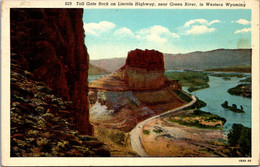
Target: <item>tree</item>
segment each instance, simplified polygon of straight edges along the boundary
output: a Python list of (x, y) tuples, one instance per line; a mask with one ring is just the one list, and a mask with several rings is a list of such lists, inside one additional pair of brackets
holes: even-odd
[(228, 101), (225, 101), (224, 103), (227, 107), (228, 105)]
[(242, 105), (240, 106), (241, 110), (243, 110), (243, 106)]
[(227, 107), (228, 105), (228, 101), (225, 101), (222, 105), (223, 107)]
[(243, 129), (243, 125), (239, 124), (234, 124), (233, 123), (232, 128), (228, 134), (228, 142), (230, 145), (231, 146), (236, 146), (240, 137), (242, 129)]
[(251, 154), (251, 128), (246, 127), (240, 124), (233, 124), (232, 128), (228, 134), (228, 143), (230, 146), (237, 147), (242, 156), (250, 156)]
[(240, 152), (241, 152), (243, 156), (250, 156), (251, 154), (251, 128), (243, 127), (243, 128), (241, 132), (240, 139), (239, 137), (238, 143), (240, 147)]

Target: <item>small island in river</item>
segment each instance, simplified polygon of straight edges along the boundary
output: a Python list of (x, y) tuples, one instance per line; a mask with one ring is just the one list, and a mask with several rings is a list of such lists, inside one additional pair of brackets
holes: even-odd
[(238, 106), (235, 104), (234, 104), (231, 106), (229, 106), (227, 101), (226, 101), (221, 105), (224, 109), (225, 108), (233, 112), (240, 113), (244, 113), (243, 106), (240, 106), (240, 109), (236, 107)]

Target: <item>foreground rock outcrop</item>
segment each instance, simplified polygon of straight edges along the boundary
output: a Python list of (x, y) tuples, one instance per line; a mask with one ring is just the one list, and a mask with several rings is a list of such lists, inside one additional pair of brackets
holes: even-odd
[(49, 88), (44, 82), (36, 81), (34, 79), (33, 74), (28, 71), (22, 69), (18, 63), (13, 62), (11, 65), (11, 105), (10, 103), (11, 111), (10, 115), (11, 117), (11, 157), (83, 157), (110, 156), (110, 152), (106, 150), (104, 144), (93, 137), (88, 135), (81, 135), (75, 128), (75, 124), (73, 115), (70, 111), (71, 107), (73, 107), (71, 101), (65, 101), (61, 98), (55, 95), (52, 89)]
[(83, 13), (83, 9), (24, 9), (13, 8), (10, 12), (11, 16), (11, 62), (15, 61), (20, 64), (22, 69), (26, 70), (32, 73), (36, 80), (43, 81), (51, 88), (52, 88), (56, 95), (60, 96), (65, 100), (72, 100), (72, 105), (71, 112), (73, 112), (77, 128), (81, 133), (88, 134), (92, 134), (92, 129), (88, 119), (89, 119), (87, 93), (88, 63), (89, 63), (87, 50), (84, 44), (84, 32), (82, 19)]

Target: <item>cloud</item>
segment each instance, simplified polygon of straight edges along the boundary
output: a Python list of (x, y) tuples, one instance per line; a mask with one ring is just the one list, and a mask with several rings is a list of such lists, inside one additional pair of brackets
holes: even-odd
[(236, 21), (231, 21), (231, 23), (236, 23), (245, 25), (250, 24), (250, 21), (248, 21), (244, 19), (240, 19)]
[(85, 31), (86, 34), (93, 35), (97, 36), (101, 34), (101, 33), (108, 32), (114, 28), (115, 26), (115, 24), (111, 22), (106, 21), (102, 21), (98, 23), (84, 23), (84, 27)]
[(196, 35), (208, 33), (214, 32), (216, 29), (214, 28), (208, 28), (207, 26), (203, 25), (195, 25), (191, 27), (192, 28), (186, 31), (186, 35), (190, 35), (191, 34)]
[(179, 27), (181, 34), (186, 35), (197, 35), (209, 33), (216, 31), (216, 29), (214, 28), (208, 28), (213, 24), (217, 23), (221, 23), (221, 21), (219, 20), (215, 20), (209, 21), (205, 19), (193, 19), (195, 20), (190, 20), (185, 23), (182, 27)]
[(115, 28), (116, 26), (114, 23), (106, 21), (101, 21), (103, 22), (95, 23), (84, 23), (84, 27), (86, 35), (90, 35), (98, 37), (101, 35), (113, 34), (117, 39), (123, 39), (131, 37), (132, 39), (143, 40), (150, 42), (163, 43), (164, 43), (173, 38), (177, 38), (181, 37), (177, 34), (172, 32), (167, 28), (160, 25), (155, 25), (151, 27), (147, 28), (143, 28), (134, 32), (132, 32), (129, 28), (125, 27)]
[(242, 33), (246, 33), (251, 32), (251, 28), (243, 28), (245, 29), (238, 30), (233, 33), (235, 34)]
[(117, 29), (114, 33), (114, 35), (119, 36), (128, 36), (133, 37), (134, 36), (133, 32), (128, 28), (125, 27)]
[(137, 30), (136, 37), (138, 39), (144, 39), (151, 42), (164, 43), (168, 41), (168, 39), (174, 38), (178, 38), (181, 37), (177, 34), (172, 32), (168, 29), (165, 27), (158, 25), (156, 25), (148, 28), (144, 28), (138, 31)]
[(193, 19), (195, 20), (190, 20), (184, 24), (184, 27), (189, 27), (194, 24), (195, 24), (210, 25), (215, 23), (219, 23), (222, 21), (218, 20), (214, 20), (210, 22), (204, 19)]
[(208, 25), (210, 25), (216, 23), (221, 23), (221, 21), (219, 20), (214, 20), (208, 23)]
[(184, 27), (188, 27), (193, 24), (198, 23), (203, 24), (208, 23), (208, 21), (204, 19), (196, 19), (194, 20), (190, 20), (184, 24)]

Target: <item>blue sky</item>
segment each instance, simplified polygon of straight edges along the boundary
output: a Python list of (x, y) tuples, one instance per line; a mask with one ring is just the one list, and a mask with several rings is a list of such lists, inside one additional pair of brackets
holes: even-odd
[(195, 9), (84, 9), (84, 14), (83, 18), (85, 33), (85, 43), (88, 49), (90, 55), (90, 59), (98, 59), (118, 57), (126, 57), (129, 51), (137, 48), (144, 49), (155, 49), (165, 53), (186, 53), (194, 51), (205, 51), (222, 48), (230, 49), (245, 48), (251, 48), (251, 10), (241, 9), (223, 9), (219, 10)]

